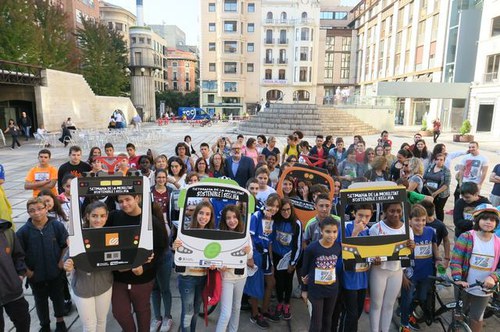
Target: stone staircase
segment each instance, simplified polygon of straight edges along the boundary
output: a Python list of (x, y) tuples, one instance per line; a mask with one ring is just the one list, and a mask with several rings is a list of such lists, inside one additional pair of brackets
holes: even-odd
[(296, 130), (301, 130), (307, 136), (315, 136), (319, 134), (326, 135), (341, 136), (366, 135), (377, 134), (379, 131), (356, 117), (345, 112), (340, 109), (323, 109), (311, 104), (272, 104), (270, 108), (260, 112), (248, 120), (244, 121), (239, 124), (238, 131), (242, 133), (251, 134), (284, 135), (290, 134)]

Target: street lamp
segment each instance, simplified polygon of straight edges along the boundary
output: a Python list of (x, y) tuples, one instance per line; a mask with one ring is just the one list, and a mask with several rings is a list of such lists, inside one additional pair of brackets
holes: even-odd
[(143, 67), (142, 66), (140, 70), (142, 75), (144, 75), (146, 69)]

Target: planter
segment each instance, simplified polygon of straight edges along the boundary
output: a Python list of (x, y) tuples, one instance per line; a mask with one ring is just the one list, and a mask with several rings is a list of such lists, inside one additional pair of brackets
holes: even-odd
[(474, 135), (467, 134), (463, 135), (459, 134), (454, 134), (453, 137), (453, 142), (469, 142), (474, 141)]
[(432, 137), (433, 135), (433, 131), (427, 130), (423, 130), (419, 131), (419, 132), (422, 137)]

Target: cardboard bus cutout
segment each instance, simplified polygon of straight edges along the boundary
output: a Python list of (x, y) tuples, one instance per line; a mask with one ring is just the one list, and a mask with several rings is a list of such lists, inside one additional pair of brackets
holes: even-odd
[[(342, 240), (342, 256), (346, 270), (354, 270), (357, 263), (365, 263), (373, 261), (373, 257), (380, 257), (382, 261), (391, 261), (400, 260), (403, 266), (409, 266), (411, 250), (406, 247), (406, 243), (409, 238), (409, 212), (410, 208), (406, 198), (406, 188), (389, 181), (383, 181), (381, 182), (364, 182), (352, 184), (349, 188), (340, 191), (340, 198), (341, 204), (340, 208)], [(395, 235), (364, 236), (346, 237), (345, 225), (352, 220), (346, 219), (345, 213), (347, 205), (386, 203), (392, 202), (402, 204), (405, 234)]]
[[(284, 197), (286, 195), (283, 191), (282, 185), (285, 178), (290, 177), (294, 179), (294, 187), (297, 191), (297, 186), (302, 182), (309, 182), (311, 185), (318, 184), (324, 185), (328, 190), (330, 200), (333, 201), (334, 191), (334, 183), (332, 177), (323, 169), (300, 164), (295, 164), (294, 166), (286, 168), (285, 170), (279, 179), (276, 188), (277, 192), (280, 197)], [(291, 201), (294, 207), (297, 217), (302, 223), (304, 227), (310, 219), (316, 216), (316, 212), (314, 202), (310, 201), (306, 201), (297, 196), (293, 197), (288, 197)]]
[[(184, 189), (180, 192), (179, 203), (180, 212), (179, 219), (179, 229), (177, 238), (182, 241), (182, 246), (176, 250), (174, 258), (176, 266), (207, 267), (213, 265), (219, 267), (224, 267), (240, 269), (245, 267), (247, 262), (247, 255), (244, 250), (248, 243), (248, 236), (251, 214), (254, 210), (254, 198), (248, 191), (242, 188), (234, 180), (207, 178)], [(220, 220), (222, 209), (226, 206), (231, 204), (237, 206), (241, 213), (241, 217), (244, 224), (243, 232), (220, 230), (220, 224), (216, 223), (215, 229), (202, 229), (192, 228), (191, 224), (196, 215), (189, 215), (187, 206), (197, 205), (203, 201), (209, 201), (214, 208), (215, 214)]]
[[(104, 270), (115, 270), (130, 269), (143, 264), (151, 254), (153, 249), (151, 202), (150, 186), (148, 178), (144, 176), (129, 176), (125, 177), (109, 176), (89, 177), (76, 178), (71, 181), (71, 214), (69, 226), (69, 253), (78, 269), (89, 272)], [(121, 194), (128, 194), (139, 195), (141, 199), (142, 219), (140, 225), (117, 226), (110, 227), (106, 226), (99, 228), (90, 228), (86, 227), (83, 219), (84, 215), (85, 202), (96, 200), (114, 199)]]

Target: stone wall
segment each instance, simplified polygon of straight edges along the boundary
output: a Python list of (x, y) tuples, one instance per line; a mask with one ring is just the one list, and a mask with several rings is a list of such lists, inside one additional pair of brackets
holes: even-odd
[(46, 69), (42, 71), (42, 74), (44, 82), (42, 86), (35, 87), (36, 105), (37, 116), (39, 124), (43, 124), (48, 131), (60, 130), (60, 124), (70, 116), (74, 124), (79, 128), (106, 128), (109, 122), (109, 118), (115, 109), (123, 110), (128, 124), (137, 111), (129, 98), (123, 97), (96, 96), (82, 75)]

